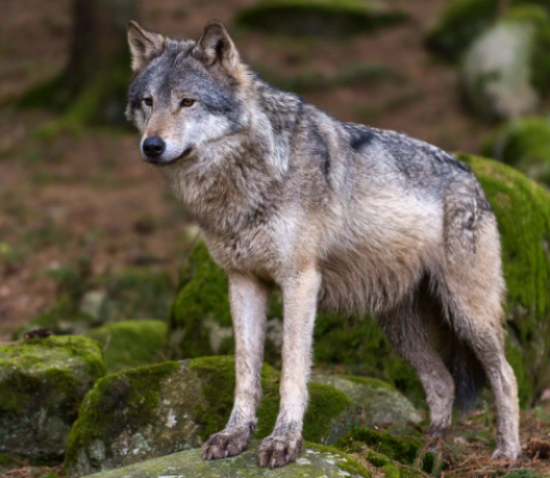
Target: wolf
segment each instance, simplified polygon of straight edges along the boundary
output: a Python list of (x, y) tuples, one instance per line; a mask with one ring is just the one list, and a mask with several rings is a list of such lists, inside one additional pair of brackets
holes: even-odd
[[(129, 22), (128, 37), (134, 74), (129, 87), (127, 117), (141, 131), (141, 154), (164, 176), (173, 192), (197, 221), (211, 255), (227, 274), (236, 353), (236, 384), (234, 404), (227, 426), (204, 442), (203, 455), (206, 460), (238, 455), (247, 447), (257, 424), (256, 411), (261, 395), (260, 377), (266, 328), (266, 312), (273, 289), (282, 291), (284, 315), (279, 413), (272, 433), (262, 441), (257, 457), (262, 467), (277, 467), (296, 460), (301, 450), (303, 418), (308, 402), (308, 383), (312, 359), (312, 335), (317, 308), (350, 313), (372, 312), (398, 352), (414, 367), (424, 388), (430, 411), (429, 437), (442, 438), (449, 427), (455, 394), (459, 405), (470, 402), (484, 375), (489, 379), (495, 397), (498, 416), (495, 459), (515, 460), (520, 452), (517, 383), (512, 369), (505, 357), (502, 301), (505, 287), (501, 267), (500, 242), (495, 216), (482, 188), (467, 165), (434, 146), (395, 132), (339, 121), (294, 94), (278, 90), (261, 79), (244, 62), (223, 23), (211, 21), (197, 41), (171, 39)], [(445, 351), (438, 346), (443, 338)]]

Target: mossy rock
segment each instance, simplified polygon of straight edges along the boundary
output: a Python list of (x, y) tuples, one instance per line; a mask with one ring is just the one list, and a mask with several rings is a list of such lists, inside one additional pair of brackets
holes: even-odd
[(347, 453), (352, 453), (356, 456), (360, 454), (361, 458), (387, 477), (398, 478), (429, 476), (439, 476), (442, 463), (437, 462), (436, 458), (431, 452), (425, 452), (421, 455), (424, 445), (424, 438), (413, 436), (395, 436), (387, 432), (373, 430), (365, 428), (357, 428), (341, 438), (333, 446)]
[(404, 21), (408, 17), (405, 13), (394, 9), (379, 1), (367, 0), (261, 0), (241, 10), (237, 16), (236, 23), (240, 27), (258, 30), (263, 32), (276, 33), (295, 36), (311, 36), (327, 38), (344, 37), (368, 32)]
[(105, 373), (100, 346), (94, 341), (84, 337), (52, 337), (44, 339), (33, 339), (22, 342), (0, 346), (0, 453), (35, 459), (60, 459), (64, 453), (66, 440), (72, 425), (77, 417), (80, 404), (97, 379), (101, 378)]
[(448, 3), (439, 17), (429, 28), (426, 38), (426, 45), (433, 51), (447, 60), (454, 61), (459, 59), (461, 55), (481, 33), (485, 31), (495, 20), (499, 13), (501, 0), (455, 0)]
[[(234, 353), (234, 345), (228, 295), (227, 279), (222, 269), (212, 260), (205, 244), (201, 242), (195, 248), (181, 274), (179, 291), (173, 304), (169, 322), (170, 334), (168, 345), (170, 358), (179, 359)], [(347, 373), (354, 375), (366, 375), (387, 381), (406, 393), (417, 405), (423, 397), (422, 389), (413, 369), (394, 352), (384, 334), (375, 321), (368, 316), (360, 317), (330, 314), (319, 312), (316, 321), (314, 335), (314, 361), (316, 366), (325, 368), (345, 364)], [(280, 351), (282, 343), (282, 302), (280, 294), (275, 294), (269, 307), (265, 355), (265, 361), (276, 367), (280, 366)]]
[[(233, 357), (209, 357), (187, 361), (166, 363), (133, 369), (104, 377), (85, 398), (68, 440), (64, 470), (72, 477), (118, 468), (153, 458), (201, 446), (211, 434), (224, 428), (232, 409), (235, 383), (235, 362)], [(310, 383), (310, 400), (305, 418), (303, 435), (306, 440), (323, 443), (334, 442), (357, 424), (358, 416), (356, 409), (346, 395), (333, 387), (318, 383)], [(265, 364), (262, 370), (263, 399), (258, 410), (257, 438), (262, 438), (271, 433), (278, 412), (279, 392), (279, 374)]]
[(298, 461), (273, 471), (269, 471), (259, 468), (256, 456), (260, 442), (254, 441), (248, 450), (238, 456), (221, 460), (207, 461), (203, 459), (201, 450), (191, 450), (139, 463), (134, 465), (103, 473), (95, 474), (93, 478), (128, 478), (189, 477), (222, 478), (250, 478), (267, 475), (272, 475), (282, 478), (341, 478), (345, 477), (356, 478), (362, 477), (371, 478), (370, 472), (361, 466), (353, 457), (349, 456), (334, 448), (309, 443), (305, 444), (304, 451)]
[(130, 320), (108, 324), (91, 330), (86, 335), (100, 343), (103, 349), (104, 363), (109, 374), (125, 369), (145, 365), (151, 365), (163, 361), (162, 347), (166, 339), (168, 328), (166, 322), (158, 320)]
[(361, 423), (363, 427), (385, 427), (410, 423), (420, 423), (423, 419), (411, 402), (396, 389), (388, 383), (379, 380), (363, 377), (332, 375), (317, 375), (312, 378), (313, 381), (330, 385), (345, 393), (360, 409)]
[(469, 164), (482, 185), (497, 217), (501, 237), (503, 269), (507, 287), (506, 318), (507, 330), (507, 356), (515, 372), (519, 384), (520, 403), (524, 406), (530, 405), (550, 383), (550, 195), (545, 189), (516, 170), (499, 162), (460, 153), (458, 159)]
[(487, 137), (482, 148), (483, 155), (497, 159), (518, 169), (527, 176), (550, 187), (550, 119), (541, 117), (530, 117), (510, 122), (499, 127)]
[(511, 9), (469, 47), (461, 62), (461, 80), (466, 100), (475, 113), (488, 120), (513, 119), (533, 113), (548, 94), (550, 79), (550, 58), (547, 53), (550, 49), (550, 17), (544, 8), (533, 5), (528, 5)]
[(55, 303), (29, 321), (14, 334), (14, 339), (19, 339), (28, 331), (38, 327), (48, 329), (57, 335), (79, 335), (103, 324), (127, 320), (144, 319), (166, 320), (174, 294), (174, 284), (169, 274), (164, 271), (144, 270), (136, 268), (130, 268), (113, 275), (107, 273), (97, 278), (89, 277), (76, 268), (63, 268), (54, 274), (60, 293)]

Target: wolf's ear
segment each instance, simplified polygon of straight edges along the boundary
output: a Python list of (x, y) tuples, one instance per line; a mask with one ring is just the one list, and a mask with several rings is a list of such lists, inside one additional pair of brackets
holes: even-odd
[(209, 66), (217, 63), (224, 67), (229, 72), (233, 72), (240, 64), (240, 58), (237, 50), (224, 25), (219, 20), (213, 20), (207, 24), (202, 35), (193, 50), (193, 56), (197, 59), (205, 63)]
[(141, 69), (155, 56), (161, 53), (164, 46), (164, 37), (160, 34), (148, 31), (143, 28), (135, 21), (129, 21), (127, 29), (128, 41), (130, 48), (132, 59), (132, 67), (133, 71), (137, 71)]

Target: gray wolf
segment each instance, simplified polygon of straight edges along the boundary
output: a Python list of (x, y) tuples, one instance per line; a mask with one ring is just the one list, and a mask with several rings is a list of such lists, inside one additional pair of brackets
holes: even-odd
[[(256, 426), (256, 408), (261, 397), (260, 380), (268, 301), (274, 287), (282, 290), (284, 313), (280, 407), (273, 433), (263, 440), (259, 452), (259, 465), (274, 467), (296, 460), (302, 445), (302, 422), (307, 403), (312, 350), (312, 334), (317, 307), (350, 313), (372, 311), (397, 351), (415, 368), (422, 383), (430, 409), (430, 437), (443, 437), (450, 424), (455, 391), (459, 402), (468, 402), (481, 371), (490, 379), (498, 413), (496, 459), (515, 459), (519, 453), (517, 380), (505, 357), (502, 300), (505, 287), (501, 270), (500, 243), (495, 216), (482, 189), (469, 168), (441, 149), (397, 133), (339, 121), (295, 95), (277, 90), (259, 78), (243, 62), (225, 27), (215, 20), (207, 25), (199, 41), (170, 39), (130, 22), (128, 32), (134, 75), (129, 88), (127, 116), (142, 132), (141, 149), (144, 160), (156, 166), (176, 195), (197, 220), (212, 257), (227, 272), (236, 351), (236, 385), (234, 407), (226, 427), (203, 444), (204, 459), (219, 459), (240, 453), (247, 447)], [(446, 337), (444, 354), (438, 349), (434, 336)]]

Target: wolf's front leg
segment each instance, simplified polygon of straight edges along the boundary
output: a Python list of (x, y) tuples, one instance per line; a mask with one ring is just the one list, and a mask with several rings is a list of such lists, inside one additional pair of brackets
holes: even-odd
[(203, 458), (208, 459), (218, 459), (239, 454), (246, 449), (256, 426), (256, 410), (261, 397), (261, 373), (265, 336), (267, 308), (270, 293), (267, 287), (255, 279), (238, 275), (229, 275), (229, 294), (235, 342), (236, 372), (236, 385), (234, 406), (229, 420), (224, 430), (211, 436), (203, 446)]
[(272, 434), (263, 440), (258, 455), (260, 466), (274, 468), (296, 460), (302, 448), (302, 437), (303, 417), (306, 409), (308, 398), (307, 384), (309, 377), (311, 365), (312, 341), (318, 294), (321, 282), (321, 277), (315, 267), (311, 266), (301, 271), (285, 283), (282, 287), (284, 304), (283, 359), (280, 390), (281, 399), (278, 417)]

